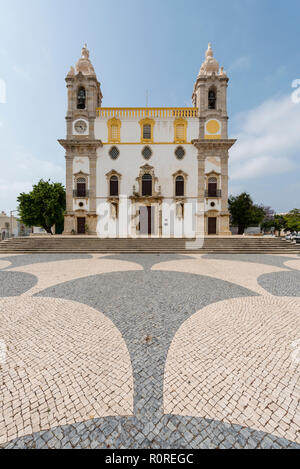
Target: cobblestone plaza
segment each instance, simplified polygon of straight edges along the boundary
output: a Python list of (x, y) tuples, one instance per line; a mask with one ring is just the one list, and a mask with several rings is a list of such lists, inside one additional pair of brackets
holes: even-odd
[(0, 448), (109, 448), (113, 449), (146, 448), (160, 449), (243, 448), (300, 448), (299, 370), (300, 360), (300, 255), (212, 255), (122, 254), (118, 255), (44, 254), (28, 255), (0, 255)]

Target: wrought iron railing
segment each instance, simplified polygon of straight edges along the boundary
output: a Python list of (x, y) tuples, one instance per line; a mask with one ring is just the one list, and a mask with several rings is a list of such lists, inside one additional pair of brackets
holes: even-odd
[(74, 191), (73, 189), (73, 197), (80, 198), (89, 198), (90, 194), (90, 191), (88, 190), (84, 191), (86, 192), (80, 191), (79, 191), (75, 189)]
[(213, 191), (211, 190), (205, 190), (205, 198), (221, 198), (222, 196), (222, 191), (220, 190)]

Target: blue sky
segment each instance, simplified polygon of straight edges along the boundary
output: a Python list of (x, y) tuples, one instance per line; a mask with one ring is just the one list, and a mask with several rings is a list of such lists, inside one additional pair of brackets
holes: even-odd
[[(64, 182), (64, 152), (56, 140), (65, 136), (66, 93), (64, 78), (69, 69), (79, 58), (83, 43), (87, 42), (104, 97), (103, 106), (145, 106), (147, 89), (149, 89), (149, 106), (181, 106), (190, 105), (193, 88), (208, 42), (212, 42), (216, 58), (229, 74), (230, 82), (228, 101), (230, 120), (229, 132), (231, 137), (239, 137), (239, 142), (231, 152), (230, 175), (230, 193), (249, 191), (256, 202), (270, 205), (280, 213), (300, 205), (299, 151), (300, 145), (300, 103), (292, 102), (292, 82), (300, 78), (299, 16), (300, 4), (298, 0), (275, 1), (265, 0), (216, 0), (212, 2), (197, 0), (125, 0), (106, 1), (102, 0), (13, 0), (0, 2), (0, 210), (10, 211), (16, 208), (16, 197), (22, 191), (27, 191), (41, 178)], [(5, 82), (6, 92), (4, 97), (3, 88)]]

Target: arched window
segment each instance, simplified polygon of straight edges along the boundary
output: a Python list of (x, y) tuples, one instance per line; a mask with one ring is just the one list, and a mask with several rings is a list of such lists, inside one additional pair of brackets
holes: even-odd
[(210, 177), (208, 181), (208, 197), (216, 197), (217, 195), (217, 188), (218, 184), (217, 182), (217, 178), (213, 177)]
[(86, 179), (84, 178), (81, 178), (77, 179), (77, 197), (86, 197)]
[(213, 110), (216, 109), (216, 100), (217, 102), (216, 94), (216, 90), (212, 88), (212, 89), (209, 90), (208, 97), (208, 108)]
[(176, 179), (176, 197), (184, 197), (184, 177), (182, 176), (178, 176)]
[(142, 196), (152, 196), (152, 178), (151, 174), (145, 174), (142, 178)]
[(86, 107), (86, 92), (84, 87), (80, 87), (78, 91), (77, 100), (77, 109), (85, 109)]
[(119, 195), (119, 181), (117, 176), (112, 176), (110, 179), (110, 196), (113, 197), (118, 197)]

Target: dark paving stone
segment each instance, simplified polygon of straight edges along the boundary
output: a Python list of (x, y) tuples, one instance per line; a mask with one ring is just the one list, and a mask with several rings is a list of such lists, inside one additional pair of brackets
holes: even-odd
[(34, 264), (40, 263), (44, 263), (61, 261), (65, 260), (82, 259), (91, 259), (92, 257), (91, 255), (83, 254), (26, 254), (24, 255), (2, 257), (0, 260), (11, 262), (11, 265), (1, 270), (8, 270), (17, 267)]
[(284, 265), (285, 262), (293, 260), (291, 257), (284, 256), (284, 255), (280, 256), (276, 256), (264, 254), (208, 254), (203, 256), (204, 259), (229, 260), (250, 263), (254, 263), (274, 266), (277, 267), (284, 268), (289, 270), (293, 270), (293, 269)]
[(0, 297), (14, 297), (19, 296), (26, 292), (36, 285), (38, 280), (36, 276), (27, 273), (17, 272), (6, 272), (0, 271)]
[(292, 270), (293, 271), (271, 273), (262, 275), (258, 279), (258, 284), (272, 295), (280, 297), (300, 297), (300, 271)]

